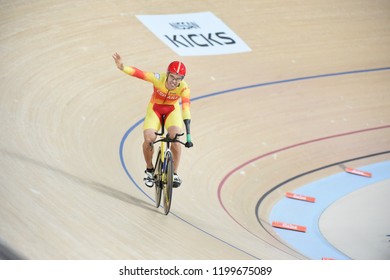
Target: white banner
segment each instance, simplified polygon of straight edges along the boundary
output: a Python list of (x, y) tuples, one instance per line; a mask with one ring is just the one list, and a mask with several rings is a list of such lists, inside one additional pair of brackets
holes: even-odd
[(160, 15), (137, 15), (137, 18), (154, 34), (180, 56), (191, 56), (214, 55), (237, 53), (252, 51), (236, 34), (211, 12), (201, 12), (199, 13)]

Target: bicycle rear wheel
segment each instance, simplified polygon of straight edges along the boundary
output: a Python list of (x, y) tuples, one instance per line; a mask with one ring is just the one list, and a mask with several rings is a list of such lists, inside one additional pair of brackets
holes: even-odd
[(159, 147), (155, 164), (155, 171), (154, 175), (155, 183), (155, 206), (158, 208), (160, 206), (162, 190), (162, 183), (161, 179), (162, 169), (162, 163), (160, 159), (160, 149)]
[(172, 153), (169, 151), (167, 151), (165, 161), (166, 159), (165, 178), (165, 182), (163, 185), (164, 200), (163, 203), (165, 216), (169, 213), (172, 201), (172, 197), (173, 179), (174, 172), (173, 171), (173, 162)]

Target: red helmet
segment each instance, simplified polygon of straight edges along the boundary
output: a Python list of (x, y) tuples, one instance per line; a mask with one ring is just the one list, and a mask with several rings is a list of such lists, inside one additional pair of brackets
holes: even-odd
[(174, 61), (169, 64), (167, 71), (171, 73), (176, 74), (183, 76), (187, 75), (186, 74), (186, 68), (184, 64), (182, 62), (178, 61)]

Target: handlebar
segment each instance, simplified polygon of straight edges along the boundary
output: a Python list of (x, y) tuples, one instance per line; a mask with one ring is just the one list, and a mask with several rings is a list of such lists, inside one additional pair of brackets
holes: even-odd
[[(166, 136), (159, 139), (153, 142), (153, 144), (160, 142), (166, 142), (168, 143), (177, 142), (189, 148), (190, 147), (194, 146), (193, 145), (191, 142), (185, 143), (179, 140), (178, 137), (184, 135), (184, 133), (180, 133), (182, 134), (176, 134), (174, 138), (173, 139), (169, 138), (169, 137), (168, 133)], [(161, 132), (156, 132), (154, 133), (158, 136), (163, 136), (164, 132), (164, 128), (166, 116), (167, 115), (163, 114), (161, 120)], [(192, 145), (187, 146), (188, 143)]]
[[(169, 137), (168, 133), (166, 136), (159, 139), (153, 142), (153, 144), (160, 142), (168, 142), (172, 143), (173, 142), (177, 142), (183, 145), (185, 145), (187, 144), (183, 142), (178, 139), (179, 136), (183, 136), (185, 134), (183, 133), (179, 133), (181, 134), (176, 134), (174, 138), (169, 138)], [(156, 135), (161, 136), (164, 134), (162, 133), (155, 132)]]

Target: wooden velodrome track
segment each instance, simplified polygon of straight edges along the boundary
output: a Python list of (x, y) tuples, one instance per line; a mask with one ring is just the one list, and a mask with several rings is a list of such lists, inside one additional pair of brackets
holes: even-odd
[[(285, 193), (305, 184), (342, 171), (337, 165), (294, 181), (268, 195), (255, 214), (257, 201), (276, 185), (305, 172), (331, 164), (378, 153), (384, 153), (351, 162), (354, 167), (389, 160), (390, 140), (390, 70), (390, 13), (390, 2), (386, 0), (239, 1), (118, 1), (0, 0), (1, 113), (0, 180), (0, 246), (2, 258), (51, 259), (308, 259), (273, 233), (268, 217), (273, 206)], [(111, 54), (118, 51), (126, 63), (150, 71), (164, 71), (171, 60), (182, 59), (188, 68), (187, 81), (192, 89), (192, 132), (194, 148), (183, 150), (180, 172), (184, 185), (175, 191), (171, 213), (166, 217), (152, 203), (153, 191), (144, 187), (142, 181), (144, 166), (141, 150), (142, 134), (140, 123), (151, 93), (151, 84), (126, 76), (116, 69)], [(211, 11), (240, 36), (252, 50), (246, 53), (211, 56), (179, 57), (151, 33), (135, 16), (144, 15), (200, 12)], [(284, 148), (322, 138), (328, 140), (316, 141), (290, 149)], [(351, 208), (349, 214), (355, 219), (359, 209)], [(385, 207), (379, 203), (369, 207)]]

